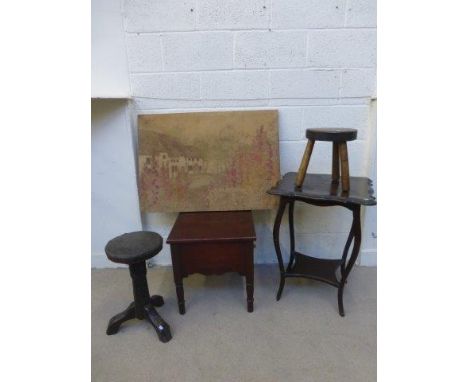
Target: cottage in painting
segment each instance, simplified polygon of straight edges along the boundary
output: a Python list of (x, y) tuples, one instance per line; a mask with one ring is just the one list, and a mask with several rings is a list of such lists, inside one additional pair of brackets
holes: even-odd
[(154, 171), (162, 176), (166, 175), (171, 179), (177, 178), (179, 175), (188, 174), (199, 174), (205, 172), (205, 165), (203, 159), (198, 157), (189, 157), (181, 156), (171, 157), (167, 152), (162, 152), (155, 155), (145, 155), (139, 156), (145, 171)]

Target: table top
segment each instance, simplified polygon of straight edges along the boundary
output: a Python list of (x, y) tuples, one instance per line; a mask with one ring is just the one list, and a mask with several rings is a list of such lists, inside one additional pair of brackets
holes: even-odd
[(220, 212), (184, 212), (179, 214), (173, 227), (167, 239), (167, 243), (172, 244), (178, 244), (206, 242), (233, 241), (252, 241), (256, 239), (255, 230), (251, 211), (224, 211)]
[(307, 174), (301, 189), (297, 189), (295, 185), (296, 172), (290, 172), (285, 174), (275, 187), (272, 188), (267, 192), (272, 195), (276, 195), (293, 198), (300, 198), (313, 201), (326, 201), (364, 205), (376, 205), (377, 203), (373, 195), (374, 191), (372, 187), (372, 182), (369, 178), (363, 177), (350, 177), (350, 190), (346, 193), (342, 192), (341, 183), (337, 185), (332, 183), (331, 174)]

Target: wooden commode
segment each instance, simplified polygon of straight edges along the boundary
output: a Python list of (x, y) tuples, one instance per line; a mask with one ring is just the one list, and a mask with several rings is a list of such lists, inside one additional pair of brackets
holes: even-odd
[(204, 275), (221, 274), (228, 272), (237, 272), (246, 278), (247, 306), (248, 313), (253, 311), (254, 268), (253, 261), (254, 242), (256, 238), (253, 220), (251, 211), (228, 211), (224, 212), (192, 212), (180, 213), (166, 242), (171, 245), (171, 250), (174, 278), (180, 315), (185, 313), (185, 305), (183, 283), (183, 278), (194, 273), (199, 273)]

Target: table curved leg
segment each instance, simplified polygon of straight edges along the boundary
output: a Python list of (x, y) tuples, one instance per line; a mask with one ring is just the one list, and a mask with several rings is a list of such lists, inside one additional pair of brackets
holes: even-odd
[(281, 223), (282, 217), (284, 213), (287, 202), (285, 198), (281, 197), (279, 206), (277, 214), (275, 220), (273, 231), (273, 235), (275, 250), (277, 256), (280, 272), (280, 283), (276, 298), (277, 302), (281, 297), (282, 291), (284, 287), (285, 279), (285, 273), (283, 260), (280, 247), (279, 238), (279, 234)]
[(290, 240), (290, 257), (289, 262), (287, 267), (287, 271), (290, 272), (293, 264), (295, 260), (295, 244), (294, 223), (294, 200), (293, 200), (289, 202), (288, 215), (289, 224)]
[[(353, 221), (351, 230), (354, 241), (353, 248), (350, 259), (347, 264), (342, 266), (342, 272), (343, 272), (339, 287), (338, 288), (338, 298), (339, 314), (344, 317), (343, 297), (344, 287), (347, 279), (354, 265), (356, 260), (359, 253), (361, 241), (361, 233), (360, 210), (360, 205), (358, 205), (353, 207)], [(350, 241), (348, 236), (348, 240), (350, 244)]]
[(355, 229), (354, 218), (353, 221), (345, 246), (342, 257), (342, 261), (340, 267), (341, 278), (343, 278), (345, 273), (347, 259), (350, 246), (352, 241), (354, 237), (354, 233)]

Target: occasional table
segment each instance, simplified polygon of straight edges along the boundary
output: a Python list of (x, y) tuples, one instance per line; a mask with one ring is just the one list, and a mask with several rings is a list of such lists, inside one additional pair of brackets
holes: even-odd
[(204, 275), (221, 274), (228, 272), (237, 272), (246, 278), (247, 306), (248, 313), (253, 311), (254, 270), (253, 259), (254, 242), (256, 238), (253, 220), (251, 211), (228, 211), (226, 212), (196, 212), (180, 213), (167, 240), (171, 247), (172, 264), (180, 314), (185, 314), (185, 305), (183, 283), (183, 278), (194, 273), (200, 273)]
[[(295, 186), (297, 172), (289, 172), (267, 193), (281, 197), (274, 225), (273, 234), (275, 249), (278, 260), (280, 272), (280, 283), (276, 300), (280, 300), (286, 277), (304, 277), (324, 282), (338, 288), (338, 298), (339, 314), (344, 317), (343, 298), (344, 286), (358, 256), (361, 242), (361, 223), (360, 219), (361, 205), (371, 206), (376, 205), (376, 200), (373, 195), (372, 181), (364, 177), (350, 177), (350, 184), (349, 191), (343, 191), (340, 185), (332, 181), (332, 176), (325, 174), (307, 174), (300, 189)], [(341, 259), (321, 259), (300, 253), (295, 250), (294, 219), (294, 205), (296, 201), (319, 206), (343, 206), (352, 212), (353, 220)], [(285, 211), (288, 204), (290, 239), (290, 259), (285, 270), (279, 242), (279, 234), (282, 217)], [(348, 253), (352, 241), (354, 241), (352, 252), (348, 260)], [(339, 277), (336, 276), (339, 269)]]

